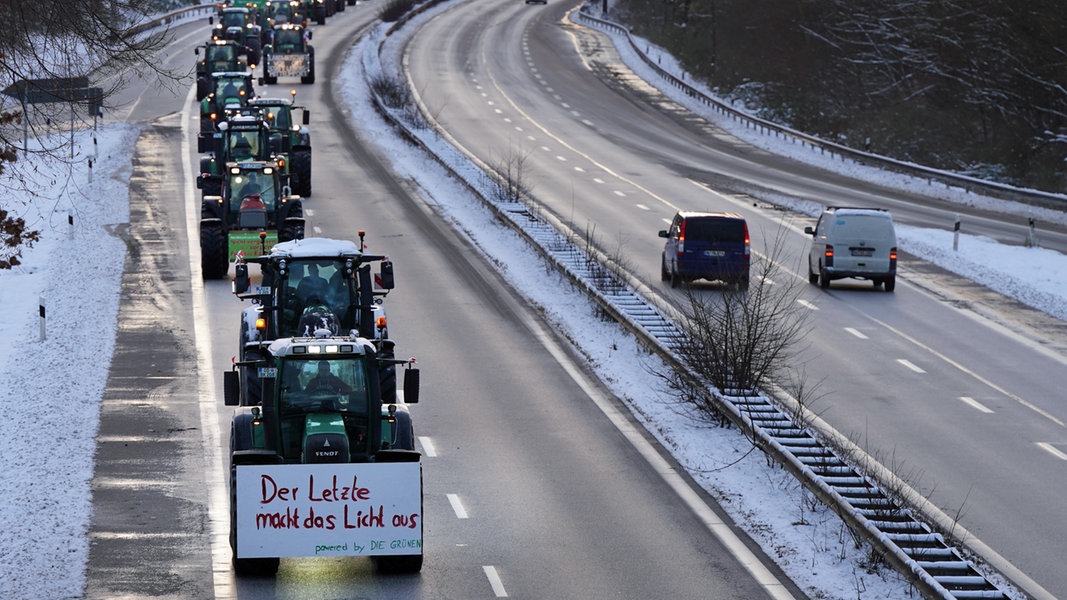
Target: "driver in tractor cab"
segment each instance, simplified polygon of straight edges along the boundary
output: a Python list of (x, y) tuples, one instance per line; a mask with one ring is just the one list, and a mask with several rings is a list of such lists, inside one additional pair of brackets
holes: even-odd
[(319, 274), (319, 265), (312, 263), (307, 266), (307, 275), (301, 279), (296, 290), (297, 297), (302, 306), (306, 307), (311, 304), (321, 304), (325, 302), (328, 290), (328, 281)]
[(237, 210), (248, 208), (267, 208), (262, 194), (262, 190), (259, 184), (255, 173), (249, 173), (242, 185), (240, 176), (234, 178), (235, 182), (239, 187), (231, 191), (231, 206)]
[(243, 161), (252, 160), (254, 157), (253, 147), (249, 139), (242, 134), (237, 134), (233, 147), (232, 154), (235, 161)]
[(228, 80), (223, 87), (221, 91), (221, 97), (224, 105), (227, 100), (239, 98), (239, 90), (232, 80)]
[(308, 393), (326, 393), (344, 395), (352, 393), (352, 387), (339, 377), (331, 372), (330, 362), (327, 360), (321, 360), (318, 364), (318, 370), (317, 375), (310, 379), (303, 390)]

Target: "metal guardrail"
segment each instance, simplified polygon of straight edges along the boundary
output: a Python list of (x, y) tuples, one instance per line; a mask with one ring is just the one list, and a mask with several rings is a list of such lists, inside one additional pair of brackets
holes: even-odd
[(1067, 211), (1067, 195), (1022, 188), (949, 172), (873, 154), (822, 139), (754, 116), (734, 108), (710, 96), (664, 69), (656, 61), (652, 60), (625, 26), (588, 14), (584, 9), (570, 14), (587, 25), (624, 35), (631, 47), (645, 64), (671, 85), (715, 111), (743, 124), (747, 127), (758, 130), (805, 145), (822, 154), (836, 156), (843, 160), (851, 160), (861, 164), (938, 183), (948, 188), (959, 188), (971, 193), (981, 194), (996, 198)]
[[(808, 428), (757, 390), (710, 390), (711, 397), (721, 411), (755, 443), (789, 471), (822, 502), (833, 509), (857, 535), (861, 536), (925, 597), (951, 600), (1010, 598), (927, 525), (913, 516), (909, 509), (898, 504), (873, 477), (862, 474)], [(443, 129), (410, 126), (411, 115), (390, 109), (368, 84), (380, 113), (405, 137), (421, 147), (451, 173), (570, 280), (596, 301), (599, 307), (672, 365), (683, 366), (675, 351), (685, 334), (670, 316), (672, 309), (658, 306), (639, 292), (644, 286), (625, 273), (608, 266), (608, 258), (573, 243), (583, 237), (544, 211), (533, 212), (522, 202), (493, 199), (492, 182), (500, 177), (491, 167), (463, 150)], [(454, 155), (441, 155), (427, 140), (443, 139), (458, 150)], [(423, 114), (420, 118), (426, 123), (434, 122)], [(379, 57), (386, 41), (378, 47)]]
[(155, 16), (144, 22), (130, 28), (127, 33), (128, 36), (136, 36), (161, 26), (169, 25), (180, 20), (193, 13), (200, 12), (214, 12), (216, 9), (216, 3), (205, 3), (182, 8), (163, 14)]

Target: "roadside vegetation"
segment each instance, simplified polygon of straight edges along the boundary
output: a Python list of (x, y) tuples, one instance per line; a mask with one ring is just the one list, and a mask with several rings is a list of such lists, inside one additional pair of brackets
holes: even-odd
[[(87, 0), (36, 0), (0, 3), (0, 76), (0, 86), (5, 92), (0, 98), (0, 174), (7, 172), (7, 186), (25, 185), (19, 171), (30, 172), (36, 159), (73, 160), (73, 154), (65, 137), (51, 135), (65, 128), (86, 126), (95, 122), (92, 107), (106, 108), (131, 78), (154, 76), (164, 85), (178, 87), (181, 75), (164, 71), (157, 57), (167, 40), (165, 35), (131, 35), (131, 30), (150, 16), (177, 8), (177, 3), (158, 0), (113, 0), (106, 2)], [(20, 265), (21, 250), (37, 241), (40, 232), (19, 215), (24, 209), (0, 198), (0, 270)], [(53, 100), (22, 102), (30, 96), (19, 85), (32, 92), (50, 90), (55, 94)], [(100, 86), (100, 96), (92, 101), (83, 93), (88, 86)], [(24, 141), (52, 139), (54, 145), (27, 147)], [(51, 85), (49, 81), (92, 81), (75, 90), (73, 84)]]
[(608, 17), (673, 54), (693, 78), (762, 118), (861, 150), (978, 177), (1053, 192), (1067, 189), (1067, 171), (1062, 167), (1067, 150), (1067, 95), (1062, 84), (1067, 78), (1067, 11), (1055, 0), (1020, 3), (1007, 0), (946, 1), (942, 0), (804, 0), (786, 3), (767, 0), (610, 0)]

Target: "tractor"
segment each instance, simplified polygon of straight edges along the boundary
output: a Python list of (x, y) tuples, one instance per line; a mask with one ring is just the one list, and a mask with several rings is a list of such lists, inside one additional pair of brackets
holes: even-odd
[[(252, 8), (220, 5), (214, 17), (209, 17), (209, 23), (213, 24), (211, 40), (233, 40), (246, 48), (248, 64), (253, 67), (259, 63), (260, 58), (262, 30), (260, 26), (256, 21), (256, 15)], [(217, 17), (218, 23), (214, 22)]]
[[(289, 183), (285, 158), (273, 153), (268, 124), (261, 117), (258, 110), (249, 115), (236, 115), (219, 124), (216, 133), (209, 135), (204, 134), (198, 137), (198, 151), (206, 154), (200, 159), (200, 174), (196, 182), (197, 187), (201, 189), (203, 196), (217, 196), (222, 194), (222, 186), (226, 165), (232, 162), (255, 161), (275, 161), (281, 172), (281, 181), (283, 186)], [(280, 142), (275, 142), (274, 146), (280, 146)]]
[[(286, 159), (290, 185), (294, 194), (306, 197), (311, 195), (312, 150), (309, 130), (307, 126), (310, 121), (310, 111), (305, 107), (294, 104), (296, 91), (292, 90), (293, 99), (277, 98), (256, 98), (249, 101), (246, 108), (259, 110), (262, 118), (267, 122), (270, 132), (270, 146), (273, 153)], [(300, 125), (293, 115), (298, 109), (301, 113)]]
[(263, 81), (267, 84), (276, 84), (279, 77), (299, 77), (302, 84), (310, 84), (315, 82), (315, 55), (314, 48), (310, 43), (312, 32), (301, 25), (288, 23), (275, 25), (272, 30), (269, 43), (263, 49)]
[(196, 100), (200, 101), (211, 92), (211, 74), (217, 72), (226, 72), (243, 71), (248, 68), (246, 62), (240, 57), (247, 51), (244, 47), (232, 40), (215, 40), (194, 48), (194, 52), (199, 58), (196, 67)]
[(218, 124), (226, 120), (229, 113), (234, 113), (240, 108), (246, 105), (249, 100), (255, 96), (252, 74), (250, 71), (225, 71), (210, 73), (210, 92), (201, 99), (200, 116), (200, 135), (215, 133)]
[[(333, 334), (354, 332), (375, 343), (377, 355), (392, 358), (396, 344), (390, 339), (383, 299), (394, 286), (393, 263), (387, 256), (368, 253), (363, 246), (365, 233), (361, 231), (359, 244), (346, 240), (307, 238), (277, 244), (267, 253), (257, 256), (246, 254), (238, 257), (235, 266), (234, 293), (239, 298), (253, 303), (242, 312), (238, 358), (248, 360), (265, 342), (282, 337), (311, 335), (319, 328), (326, 328)], [(258, 382), (243, 378), (243, 404), (258, 402)], [(382, 388), (387, 397), (396, 392), (395, 371), (386, 367), (382, 372)], [(252, 286), (249, 271), (249, 264), (258, 264), (262, 278), (259, 286)], [(379, 263), (379, 272), (372, 273), (372, 263)]]
[(241, 254), (264, 255), (278, 242), (304, 238), (304, 221), (301, 197), (291, 195), (290, 189), (282, 184), (280, 171), (274, 161), (249, 161), (227, 163), (221, 196), (204, 196), (201, 204), (200, 241), (204, 279), (216, 279), (224, 277), (228, 271), (229, 263)]
[[(420, 375), (413, 362), (382, 358), (371, 341), (352, 334), (336, 335), (320, 328), (314, 335), (282, 338), (263, 344), (254, 360), (240, 361), (224, 374), (225, 403), (235, 407), (230, 433), (230, 541), (234, 571), (237, 575), (270, 576), (278, 572), (280, 557), (341, 556), (369, 556), (381, 573), (418, 573), (423, 565), (423, 494), (421, 454), (414, 449), (414, 433), (406, 407), (381, 391), (378, 373), (385, 365), (407, 364), (403, 377), (404, 405), (418, 402)], [(238, 370), (256, 370), (262, 401), (254, 405), (241, 405)]]

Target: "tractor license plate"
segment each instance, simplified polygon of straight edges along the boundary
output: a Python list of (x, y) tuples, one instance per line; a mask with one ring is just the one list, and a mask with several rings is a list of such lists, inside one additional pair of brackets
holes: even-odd
[(264, 255), (270, 252), (273, 246), (278, 243), (278, 239), (277, 232), (268, 231), (263, 239), (260, 238), (260, 232), (256, 231), (239, 231), (229, 233), (228, 254), (231, 263), (239, 251), (246, 257), (252, 257)]

